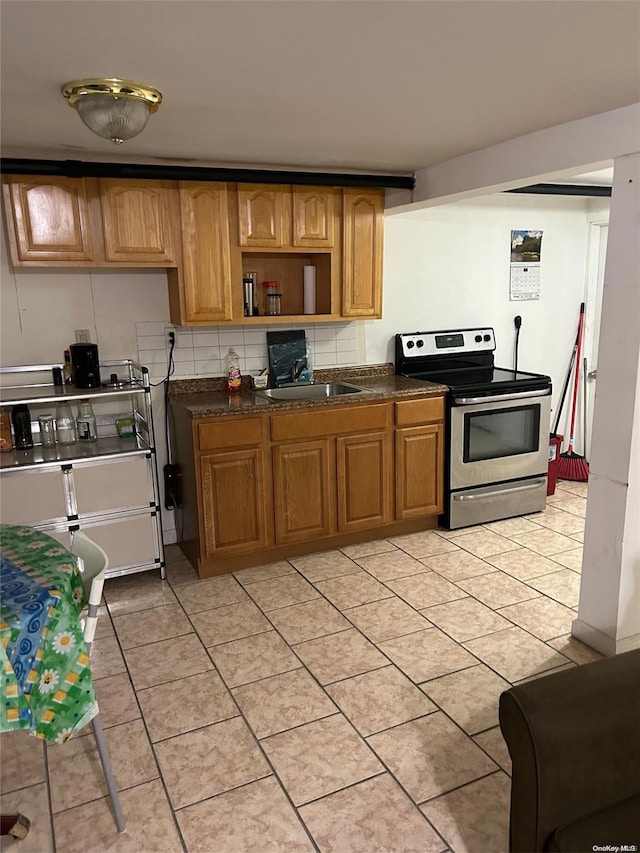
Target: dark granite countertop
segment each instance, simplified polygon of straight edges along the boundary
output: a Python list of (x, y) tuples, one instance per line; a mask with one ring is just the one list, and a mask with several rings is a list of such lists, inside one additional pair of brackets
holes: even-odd
[(177, 380), (170, 383), (169, 392), (172, 406), (184, 408), (193, 419), (199, 418), (292, 410), (313, 409), (321, 407), (370, 403), (415, 397), (441, 396), (448, 390), (446, 386), (398, 376), (393, 373), (393, 364), (316, 370), (314, 376), (316, 382), (344, 381), (366, 389), (365, 393), (354, 395), (350, 394), (318, 400), (272, 401), (253, 393), (245, 380), (242, 391), (230, 394), (224, 391), (224, 381), (220, 378), (195, 380)]

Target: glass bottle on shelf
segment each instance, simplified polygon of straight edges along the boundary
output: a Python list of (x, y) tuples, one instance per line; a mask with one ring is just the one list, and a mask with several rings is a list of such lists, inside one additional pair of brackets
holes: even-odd
[(77, 439), (76, 423), (72, 413), (70, 405), (65, 402), (61, 402), (56, 408), (56, 414), (55, 418), (56, 428), (56, 439), (59, 444), (64, 445), (69, 445), (75, 443)]
[(98, 436), (97, 431), (97, 423), (91, 402), (87, 399), (83, 399), (80, 403), (76, 420), (78, 439), (80, 441), (88, 441), (93, 442), (97, 441)]
[(11, 416), (14, 430), (15, 446), (18, 449), (28, 449), (33, 447), (33, 440), (31, 426), (31, 418), (29, 409), (26, 404), (20, 404), (13, 407)]

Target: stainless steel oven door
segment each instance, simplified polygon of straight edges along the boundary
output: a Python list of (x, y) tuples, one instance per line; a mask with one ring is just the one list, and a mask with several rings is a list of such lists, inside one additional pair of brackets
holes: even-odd
[(540, 475), (547, 472), (550, 422), (550, 388), (542, 390), (482, 397), (454, 396), (452, 402), (450, 428), (450, 489), (454, 490)]

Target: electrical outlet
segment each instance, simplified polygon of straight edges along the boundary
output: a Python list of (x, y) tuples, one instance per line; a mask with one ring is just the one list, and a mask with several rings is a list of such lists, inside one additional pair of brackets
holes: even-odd
[(167, 325), (164, 329), (165, 333), (165, 343), (168, 350), (175, 342), (175, 327)]

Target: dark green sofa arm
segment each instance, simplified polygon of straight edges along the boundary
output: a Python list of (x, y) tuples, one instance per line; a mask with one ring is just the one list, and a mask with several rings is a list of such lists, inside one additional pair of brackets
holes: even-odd
[[(584, 849), (571, 846), (591, 841), (588, 851), (600, 843), (632, 846), (640, 844), (640, 649), (543, 677), (505, 691), (500, 697), (499, 710), (500, 726), (513, 763), (510, 821), (510, 850), (514, 853), (531, 853), (535, 851)], [(630, 839), (621, 837), (635, 826), (637, 830)], [(613, 820), (620, 832), (611, 833), (609, 820)], [(609, 838), (600, 842), (601, 833)], [(588, 839), (579, 835), (587, 831)]]

